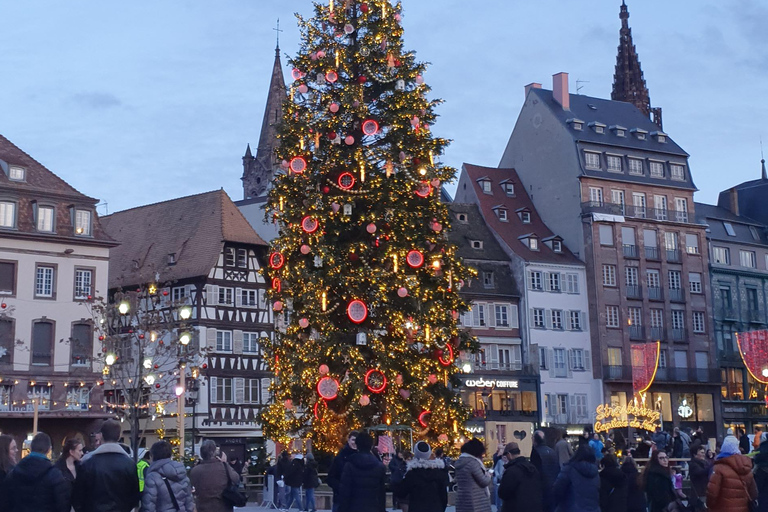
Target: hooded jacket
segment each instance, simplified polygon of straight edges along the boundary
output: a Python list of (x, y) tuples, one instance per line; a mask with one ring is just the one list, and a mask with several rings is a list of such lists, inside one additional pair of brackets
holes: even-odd
[(676, 500), (677, 497), (674, 490), (671, 475), (668, 469), (659, 466), (649, 468), (645, 483), (645, 489), (650, 510), (650, 512), (665, 512), (670, 503)]
[(303, 475), (303, 480), (302, 484), (305, 489), (314, 489), (320, 486), (320, 482), (318, 474), (318, 465), (317, 461), (313, 458), (306, 457), (306, 466)]
[(689, 462), (689, 473), (691, 485), (691, 490), (688, 496), (689, 502), (693, 504), (700, 498), (703, 502), (706, 498), (707, 488), (710, 470), (710, 463), (706, 460), (701, 460), (693, 457)]
[(625, 474), (627, 485), (627, 512), (647, 512), (647, 500), (641, 484), (641, 476), (636, 466), (629, 460), (625, 460), (621, 467), (621, 471)]
[(233, 508), (223, 500), (222, 494), (231, 482), (238, 482), (238, 476), (231, 466), (214, 457), (203, 461), (192, 469), (190, 473), (190, 482), (195, 490), (194, 494), (198, 512), (232, 512)]
[(707, 505), (709, 510), (713, 512), (749, 512), (750, 507), (749, 501), (757, 498), (758, 493), (752, 470), (752, 462), (750, 458), (740, 454), (735, 454), (715, 460), (712, 474), (707, 487)]
[(503, 503), (502, 512), (543, 512), (543, 490), (542, 479), (536, 467), (521, 455), (504, 465), (504, 471), (498, 493)]
[(457, 489), (456, 496), (456, 512), (491, 512), (490, 494), (488, 488), (491, 482), (491, 477), (479, 459), (463, 452), (454, 464)]
[(385, 512), (386, 496), (385, 486), (386, 468), (376, 456), (369, 452), (357, 452), (350, 455), (343, 469), (338, 493), (339, 501), (339, 512)]
[(105, 443), (82, 458), (73, 490), (73, 506), (77, 512), (129, 512), (139, 504), (140, 497), (137, 471), (134, 462), (121, 445), (117, 443)]
[(555, 501), (559, 506), (562, 512), (600, 512), (600, 499), (599, 495), (600, 481), (596, 464), (585, 461), (567, 463), (561, 471), (552, 490)]
[(299, 458), (294, 458), (291, 462), (286, 474), (284, 476), (284, 484), (290, 487), (301, 487), (303, 483), (304, 469), (304, 460)]
[(447, 506), (447, 488), (449, 481), (443, 460), (438, 459), (432, 460), (413, 459), (407, 463), (406, 473), (402, 481), (396, 485), (396, 493), (400, 498), (408, 499), (410, 509), (421, 512), (444, 512)]
[(627, 512), (628, 498), (628, 486), (627, 477), (617, 465), (605, 467), (600, 473), (600, 506), (601, 512)]
[(175, 512), (176, 510), (168, 490), (168, 483), (179, 507), (179, 512), (194, 512), (194, 501), (192, 495), (190, 482), (185, 468), (181, 463), (168, 459), (161, 459), (152, 462), (145, 474), (145, 487), (141, 497), (142, 512)]
[(18, 463), (8, 475), (2, 485), (4, 492), (0, 494), (6, 497), (0, 505), (0, 511), (5, 512), (70, 512), (70, 502), (71, 484), (65, 480), (61, 473), (45, 455), (33, 452)]
[(327, 480), (327, 484), (332, 488), (335, 501), (337, 499), (342, 475), (344, 467), (350, 456), (357, 452), (347, 444), (341, 450), (334, 459), (329, 470)]
[(560, 460), (556, 452), (551, 448), (542, 442), (541, 444), (535, 445), (532, 451), (530, 461), (536, 468), (542, 480), (542, 486), (544, 510), (549, 511), (554, 510), (554, 502), (552, 498), (551, 490), (558, 476), (561, 469)]

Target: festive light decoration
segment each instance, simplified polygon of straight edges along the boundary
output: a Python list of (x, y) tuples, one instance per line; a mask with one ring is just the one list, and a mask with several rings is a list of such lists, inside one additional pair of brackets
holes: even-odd
[(364, 302), (358, 300), (354, 300), (349, 303), (347, 310), (347, 313), (351, 321), (357, 324), (362, 323), (367, 318), (368, 314), (368, 309)]
[(657, 341), (652, 343), (640, 344), (635, 344), (631, 345), (633, 387), (635, 394), (641, 394), (646, 392), (652, 384), (655, 378), (658, 366), (660, 351), (660, 343)]
[(376, 394), (381, 393), (386, 389), (387, 381), (386, 377), (383, 372), (377, 369), (371, 369), (366, 372), (365, 379), (365, 385), (369, 391)]
[(319, 227), (319, 222), (315, 219), (309, 216), (305, 216), (302, 220), (301, 224), (302, 228), (305, 232), (310, 234), (316, 232)]
[(406, 259), (409, 266), (413, 268), (419, 268), (423, 265), (424, 261), (424, 257), (422, 253), (416, 250), (413, 250), (408, 252)]
[(285, 259), (283, 255), (279, 252), (275, 252), (270, 255), (269, 262), (271, 267), (275, 270), (279, 269), (285, 264)]
[(757, 381), (768, 386), (768, 353), (768, 330), (757, 330), (748, 332), (736, 333), (736, 337), (739, 351), (746, 368), (752, 377)]
[(334, 400), (338, 396), (339, 384), (337, 380), (330, 377), (322, 377), (318, 382), (317, 387), (317, 391), (320, 396), (321, 397), (326, 400)]
[(344, 172), (339, 176), (338, 183), (339, 188), (343, 190), (349, 190), (353, 187), (355, 183), (355, 179), (353, 175), (348, 172)]

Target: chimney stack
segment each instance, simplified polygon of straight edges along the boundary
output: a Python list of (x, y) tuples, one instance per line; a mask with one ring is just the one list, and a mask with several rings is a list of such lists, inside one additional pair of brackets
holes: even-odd
[(729, 190), (730, 206), (730, 211), (735, 215), (739, 216), (738, 192), (735, 186)]
[(540, 89), (542, 88), (542, 84), (534, 82), (525, 86), (525, 98), (527, 98), (528, 94), (529, 93), (531, 89)]
[(564, 110), (570, 110), (570, 102), (568, 80), (568, 73), (562, 72), (553, 75), (553, 97), (557, 103), (561, 105)]

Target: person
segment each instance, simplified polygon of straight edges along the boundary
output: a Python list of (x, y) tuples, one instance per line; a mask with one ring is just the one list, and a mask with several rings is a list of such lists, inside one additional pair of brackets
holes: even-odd
[[(5, 434), (0, 435), (0, 483), (2, 483), (7, 475), (17, 463), (18, 449), (16, 442), (12, 436)], [(0, 501), (2, 501), (2, 494), (0, 494)]]
[(104, 422), (99, 431), (100, 445), (93, 451), (83, 456), (73, 490), (73, 506), (77, 512), (98, 512), (106, 510), (113, 512), (129, 512), (139, 504), (140, 496), (136, 466), (133, 460), (118, 442), (122, 431), (120, 422), (111, 419)]
[(504, 465), (507, 461), (503, 455), (504, 451), (502, 446), (500, 457), (497, 460), (494, 456), (495, 463), (493, 469), (492, 483), (491, 492), (493, 505), (495, 505), (497, 510), (502, 510), (502, 502), (498, 494), (498, 488), (501, 482), (504, 470)]
[[(393, 488), (401, 483), (405, 475), (407, 469), (407, 465), (405, 461), (402, 457), (402, 449), (397, 449), (394, 456), (390, 461), (388, 466), (390, 473), (390, 483)], [(398, 509), (399, 506), (397, 493), (393, 493), (393, 509)]]
[(543, 504), (545, 512), (550, 512), (554, 510), (551, 490), (554, 483), (557, 478), (561, 468), (559, 458), (555, 451), (547, 445), (544, 432), (540, 430), (536, 430), (533, 436), (533, 446), (530, 458), (530, 462), (534, 465), (542, 481)]
[(627, 512), (628, 498), (628, 491), (627, 476), (621, 469), (616, 458), (613, 454), (607, 454), (603, 459), (603, 468), (600, 472), (600, 510), (603, 512)]
[(386, 469), (382, 462), (370, 452), (374, 442), (368, 433), (360, 433), (356, 438), (357, 452), (351, 454), (344, 465), (339, 485), (339, 512), (385, 512), (386, 498), (385, 482), (386, 478)]
[(561, 468), (567, 463), (573, 455), (573, 450), (570, 444), (567, 439), (568, 435), (566, 431), (564, 431), (561, 438), (555, 445), (555, 451), (558, 457), (559, 464)]
[(141, 459), (137, 464), (137, 474), (139, 481), (139, 489), (142, 493), (144, 489), (145, 479), (145, 474), (147, 469), (150, 465), (151, 461), (151, 455), (150, 450), (145, 450), (143, 455)]
[(327, 483), (333, 492), (333, 501), (332, 512), (338, 512), (338, 505), (341, 476), (345, 465), (350, 456), (357, 451), (356, 442), (358, 433), (354, 431), (348, 434), (347, 439), (347, 443), (335, 457), (328, 472)]
[(626, 475), (627, 489), (627, 504), (626, 508), (627, 512), (647, 512), (647, 503), (645, 494), (642, 485), (642, 480), (636, 461), (630, 456), (626, 456), (622, 464), (621, 471)]
[(692, 450), (692, 457), (689, 463), (689, 474), (691, 485), (689, 493), (689, 508), (694, 511), (706, 510), (706, 493), (710, 470), (710, 465), (706, 459), (706, 450), (704, 446), (700, 444), (696, 444)]
[[(708, 439), (704, 433), (702, 427), (698, 426), (696, 431), (692, 434), (692, 443), (695, 442), (701, 445), (707, 445)], [(692, 452), (692, 456), (694, 456), (693, 454)]]
[(706, 502), (708, 509), (713, 512), (750, 512), (750, 501), (757, 499), (758, 492), (752, 470), (752, 462), (750, 458), (740, 453), (738, 442), (734, 436), (728, 436), (724, 440), (719, 454), (715, 460), (713, 471), (708, 484)]
[(69, 438), (63, 445), (62, 452), (55, 465), (61, 472), (63, 477), (73, 486), (83, 454), (83, 443), (79, 440), (75, 438)]
[(758, 491), (758, 509), (754, 512), (768, 512), (768, 443), (762, 443), (758, 452), (753, 459), (754, 463), (754, 467), (753, 471), (755, 483)]
[(597, 467), (594, 448), (587, 445), (580, 445), (572, 459), (561, 470), (553, 487), (552, 492), (555, 506), (559, 506), (561, 512), (599, 512), (600, 500), (599, 492), (600, 480)]
[(650, 436), (646, 432), (643, 436), (642, 440), (635, 449), (635, 457), (643, 459), (650, 457), (650, 453), (653, 446), (653, 442)]
[(652, 442), (656, 445), (656, 450), (666, 451), (671, 448), (671, 437), (669, 433), (665, 431), (663, 431), (661, 426), (657, 426), (656, 431), (651, 438)]
[(201, 444), (200, 449), (201, 462), (190, 471), (190, 482), (194, 490), (194, 497), (198, 512), (232, 512), (234, 508), (222, 498), (223, 491), (233, 482), (237, 482), (237, 474), (229, 465), (224, 463), (216, 456), (217, 446), (213, 440), (208, 439)]
[(303, 487), (305, 491), (305, 498), (303, 510), (309, 512), (316, 512), (315, 490), (320, 484), (318, 473), (318, 464), (312, 453), (307, 453), (305, 458), (306, 462), (303, 478)]
[(740, 429), (739, 432), (740, 432), (739, 443), (740, 452), (745, 455), (751, 453), (751, 445), (749, 437), (744, 429)]
[(578, 447), (580, 447), (583, 445), (588, 445), (592, 438), (592, 436), (591, 431), (589, 427), (585, 427), (582, 434), (579, 438)]
[(687, 433), (679, 429), (679, 427), (675, 427), (673, 431), (673, 458), (677, 459), (690, 457), (690, 446), (691, 440)]
[(244, 466), (244, 462), (240, 461), (239, 457), (235, 457), (231, 464), (232, 467), (238, 475), (239, 477), (242, 473), (242, 471)]
[(409, 509), (415, 512), (444, 512), (447, 506), (448, 500), (447, 488), (449, 481), (444, 462), (441, 458), (432, 458), (432, 449), (426, 441), (418, 441), (413, 448), (414, 458), (407, 463), (405, 475), (401, 482), (395, 486), (395, 494), (407, 499)]
[(482, 460), (485, 454), (485, 447), (480, 440), (473, 438), (462, 445), (460, 449), (461, 454), (454, 464), (455, 470), (455, 479), (457, 486), (455, 510), (459, 512), (491, 512), (489, 487), (491, 483), (491, 476), (484, 466)]
[(602, 442), (598, 433), (594, 433), (591, 440), (589, 442), (589, 446), (593, 449), (595, 457), (596, 462), (599, 463), (603, 457), (603, 450), (604, 446)]
[[(649, 505), (650, 512), (671, 512), (678, 508), (676, 495), (673, 487), (671, 470), (669, 466), (669, 458), (667, 452), (663, 450), (654, 450), (650, 459), (643, 472), (643, 483)], [(677, 512), (682, 512), (682, 508)]]
[(761, 427), (757, 426), (759, 427), (755, 427), (753, 439), (751, 444), (752, 448), (752, 451), (757, 451), (764, 438), (764, 434)]
[(295, 502), (298, 509), (302, 511), (302, 505), (301, 490), (303, 483), (304, 471), (305, 469), (303, 456), (300, 452), (294, 455), (287, 473), (284, 477), (284, 482), (288, 489), (288, 497), (286, 509), (289, 510)]
[(141, 512), (194, 512), (194, 501), (189, 480), (184, 465), (171, 459), (173, 452), (170, 443), (161, 440), (154, 443), (150, 449), (152, 461), (145, 475), (145, 487), (141, 497)]
[(515, 442), (510, 442), (505, 446), (504, 455), (506, 463), (498, 493), (502, 501), (501, 512), (541, 512), (545, 510), (543, 501), (544, 491), (543, 479), (535, 465), (521, 456), (519, 445)]
[(33, 438), (30, 444), (30, 453), (13, 468), (2, 483), (4, 500), (0, 503), (0, 512), (69, 512), (71, 500), (71, 485), (47, 457), (52, 445), (50, 437), (42, 432), (38, 432)]
[(290, 471), (291, 461), (290, 453), (286, 450), (283, 450), (279, 455), (275, 470), (275, 482), (278, 489), (278, 501), (277, 506), (282, 509), (286, 509), (289, 496), (289, 488), (285, 482), (285, 478)]
[(453, 461), (449, 456), (445, 455), (444, 451), (442, 447), (439, 447), (434, 450), (435, 458), (443, 460), (446, 472), (449, 472), (453, 463)]

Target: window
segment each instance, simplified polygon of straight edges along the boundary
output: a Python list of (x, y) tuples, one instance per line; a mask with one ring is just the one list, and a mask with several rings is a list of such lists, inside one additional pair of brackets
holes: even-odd
[(45, 321), (38, 321), (33, 324), (32, 337), (32, 365), (47, 366), (51, 365), (53, 354), (54, 326), (53, 322)]
[(259, 352), (259, 345), (258, 340), (259, 338), (257, 333), (249, 332), (243, 332), (243, 353), (251, 353), (255, 354)]
[(215, 392), (215, 398), (214, 402), (219, 403), (233, 403), (233, 378), (226, 378), (220, 377), (216, 379)]
[(668, 220), (667, 205), (667, 197), (662, 195), (655, 195), (654, 198), (655, 215), (657, 220)]
[(690, 272), (689, 275), (689, 289), (691, 293), (702, 293), (702, 288), (701, 275), (700, 273)]
[(489, 194), (493, 193), (492, 192), (491, 186), (491, 182), (488, 180), (481, 180), (481, 187), (484, 193)]
[(472, 248), (475, 249), (483, 249), (483, 241), (476, 240), (472, 240), (471, 243)]
[(638, 286), (638, 267), (625, 267), (625, 286)]
[(494, 276), (493, 272), (483, 272), (483, 284), (485, 288), (493, 288), (494, 286)]
[(616, 287), (616, 265), (609, 265), (605, 264), (602, 266), (603, 276), (603, 285), (607, 286)]
[(642, 218), (646, 218), (646, 197), (644, 193), (633, 193), (633, 203), (635, 210), (635, 216)]
[(553, 240), (552, 242), (553, 246), (552, 244), (553, 251), (557, 253), (561, 253), (562, 251), (562, 242), (558, 240)]
[(574, 349), (570, 351), (571, 368), (574, 370), (585, 370), (584, 353), (584, 349)]
[(223, 352), (232, 352), (232, 331), (216, 331), (216, 350)]
[(40, 266), (36, 270), (36, 276), (35, 295), (38, 297), (43, 297), (52, 298), (54, 295), (54, 267)]
[(566, 350), (563, 348), (555, 348), (553, 351), (553, 365), (554, 373), (556, 377), (567, 377), (566, 358)]
[(552, 328), (562, 330), (563, 328), (563, 316), (561, 310), (551, 310), (551, 318)]
[(600, 153), (588, 152), (585, 151), (584, 155), (585, 157), (585, 164), (588, 169), (600, 169)]
[(621, 213), (624, 214), (625, 212), (625, 196), (623, 190), (611, 190), (612, 203), (620, 206)]
[(570, 328), (571, 330), (578, 331), (582, 330), (581, 319), (581, 311), (569, 311)]
[(667, 251), (676, 251), (678, 248), (678, 234), (674, 232), (665, 232), (665, 247)]
[(650, 309), (650, 324), (652, 328), (659, 328), (663, 327), (663, 309)]
[(630, 326), (642, 326), (642, 308), (634, 307), (628, 307), (628, 318)]
[(508, 221), (508, 210), (504, 208), (497, 208), (496, 211), (499, 220), (504, 221)]
[(41, 206), (37, 208), (37, 230), (41, 232), (53, 232), (54, 228), (53, 224), (54, 214), (54, 208), (45, 206)]
[(236, 252), (234, 248), (228, 247), (226, 249), (225, 247), (224, 257), (225, 255), (224, 262), (225, 266), (234, 266), (235, 264), (236, 256)]
[(608, 361), (609, 366), (622, 366), (622, 349), (613, 347), (610, 347), (607, 349)]
[(468, 223), (468, 219), (466, 214), (464, 213), (458, 213), (457, 216), (458, 221), (462, 223)]
[(625, 130), (621, 129), (617, 129), (616, 132), (615, 132), (618, 137), (625, 137)]
[(75, 234), (82, 236), (91, 236), (91, 212), (86, 210), (76, 210), (75, 217)]
[(604, 132), (604, 128), (603, 126), (595, 125), (594, 128), (595, 132), (599, 134), (603, 134)]
[(495, 307), (495, 318), (497, 327), (509, 327), (508, 305), (501, 305), (497, 304)]
[(37, 400), (39, 404), (39, 408), (45, 410), (51, 409), (50, 408), (51, 391), (52, 387), (44, 384), (29, 385), (27, 396), (29, 401)]
[(530, 224), (531, 222), (531, 213), (527, 211), (523, 211), (519, 214), (521, 219), (524, 224)]
[(25, 169), (21, 167), (15, 166), (10, 166), (9, 171), (9, 179), (13, 181), (25, 181)]
[(16, 263), (14, 262), (0, 261), (0, 295), (11, 295), (15, 294), (16, 274)]
[(650, 171), (650, 176), (657, 178), (664, 178), (664, 163), (655, 161), (650, 161), (649, 165)]
[(4, 384), (0, 386), (0, 411), (8, 411), (12, 403), (13, 399), (13, 394), (14, 384)]
[(219, 296), (218, 303), (224, 305), (233, 305), (233, 288), (219, 287), (218, 294)]
[(502, 184), (502, 188), (504, 192), (505, 192), (507, 196), (513, 196), (515, 195), (515, 191), (514, 184), (510, 182), (507, 182)]
[(688, 206), (687, 198), (681, 198), (677, 197), (679, 198), (675, 198), (675, 205), (676, 209), (675, 216), (675, 220), (678, 222), (688, 222)]
[(633, 158), (628, 158), (629, 170), (629, 174), (636, 175), (644, 175), (643, 165), (643, 161), (639, 159)]
[(74, 366), (83, 366), (88, 364), (91, 358), (93, 333), (91, 325), (86, 323), (79, 323), (72, 326), (72, 333), (70, 343), (71, 364)]
[(654, 269), (649, 269), (646, 271), (647, 279), (647, 286), (650, 288), (660, 288), (660, 274), (658, 270)]
[(760, 239), (759, 233), (758, 232), (755, 226), (749, 226), (749, 229), (753, 240), (759, 241)]
[(15, 216), (16, 203), (8, 201), (0, 201), (0, 227), (11, 228), (15, 227)]
[(672, 326), (673, 329), (683, 329), (685, 324), (684, 315), (684, 311), (680, 310), (671, 310)]
[(549, 288), (551, 291), (555, 291), (559, 292), (561, 289), (561, 281), (559, 273), (549, 273)]
[(681, 290), (681, 271), (671, 270), (668, 273), (669, 288), (673, 290)]
[(667, 368), (667, 351), (665, 350), (660, 350), (659, 353), (659, 362), (658, 367), (661, 368)]
[(535, 308), (531, 311), (533, 311), (533, 326), (537, 328), (545, 328), (544, 315), (544, 309), (540, 308)]
[(180, 287), (176, 287), (172, 289), (172, 302), (177, 303), (185, 302), (189, 294), (189, 290), (185, 285)]
[(543, 347), (539, 347), (539, 357), (540, 369), (542, 370), (546, 370), (548, 369), (547, 364), (547, 359), (546, 355), (547, 349)]
[(248, 264), (247, 251), (246, 249), (237, 249), (237, 262), (236, 260), (237, 267), (244, 268), (248, 268)]
[(739, 257), (740, 255), (740, 265), (743, 267), (756, 268), (756, 255), (754, 251), (740, 250)]
[(485, 308), (485, 304), (473, 304), (472, 310), (473, 318), (473, 322), (475, 327), (482, 327), (486, 326)]
[(74, 295), (75, 299), (88, 299), (92, 294), (93, 271), (88, 269), (75, 269), (75, 291)]
[(14, 324), (12, 320), (3, 318), (0, 318), (0, 364), (4, 364), (11, 363), (13, 359), (13, 354), (15, 347), (15, 341)]
[(612, 155), (607, 155), (606, 159), (607, 163), (607, 170), (613, 172), (622, 172), (622, 165), (621, 157)]
[(259, 403), (260, 399), (260, 394), (259, 390), (260, 384), (260, 379), (244, 379), (244, 396), (243, 403), (250, 404), (255, 404)]
[(729, 249), (724, 247), (720, 247), (712, 246), (712, 256), (714, 263), (721, 264), (726, 264), (726, 265), (730, 264), (730, 260)]
[(532, 237), (528, 239), (529, 243), (529, 248), (534, 251), (538, 251), (539, 250), (538, 243), (538, 239), (533, 237)]
[(590, 197), (590, 201), (593, 206), (603, 206), (603, 192), (602, 188), (596, 187), (589, 187)]
[(579, 294), (579, 275), (574, 273), (565, 274), (565, 292), (573, 294)]
[(257, 290), (241, 289), (241, 305), (244, 306), (257, 307)]
[(606, 224), (599, 224), (599, 233), (600, 245), (607, 246), (614, 246), (613, 233), (613, 226)]
[(619, 310), (618, 306), (614, 306), (608, 305), (606, 308), (606, 326), (612, 328), (619, 328)]
[(675, 164), (671, 164), (670, 169), (670, 176), (672, 180), (685, 181), (685, 167), (681, 165)]
[(757, 288), (747, 287), (746, 289), (747, 301), (747, 305), (749, 310), (753, 312), (759, 311), (758, 292)]
[(732, 236), (735, 237), (736, 235), (733, 226), (730, 222), (723, 222), (724, 227), (726, 232), (728, 236)]
[(536, 290), (542, 290), (542, 273), (539, 271), (530, 271), (528, 276), (529, 278), (529, 289)]
[(689, 254), (700, 254), (699, 243), (698, 235), (694, 234), (685, 234), (686, 246), (686, 252)]
[(692, 315), (693, 332), (698, 333), (705, 333), (705, 316), (704, 312), (694, 311)]

